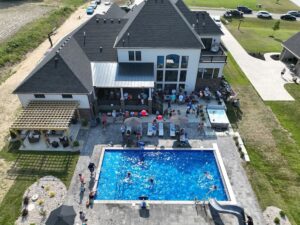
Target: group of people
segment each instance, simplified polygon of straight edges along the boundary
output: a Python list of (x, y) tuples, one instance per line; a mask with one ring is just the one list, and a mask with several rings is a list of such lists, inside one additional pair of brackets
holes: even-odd
[[(131, 172), (127, 172), (126, 176), (123, 181), (125, 183), (131, 184), (133, 183), (132, 179), (132, 175)], [(149, 177), (148, 179), (149, 185), (150, 183), (150, 188), (152, 188), (154, 184), (154, 179), (153, 177)]]

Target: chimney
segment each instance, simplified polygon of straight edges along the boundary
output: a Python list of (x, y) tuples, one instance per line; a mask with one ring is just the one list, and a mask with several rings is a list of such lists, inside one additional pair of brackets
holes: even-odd
[(57, 68), (58, 60), (59, 60), (57, 56), (56, 58), (55, 56), (54, 61), (55, 68)]
[(83, 43), (85, 47), (86, 39), (86, 32), (84, 30), (83, 35), (84, 40)]
[(100, 54), (103, 50), (103, 47), (101, 45), (99, 48)]

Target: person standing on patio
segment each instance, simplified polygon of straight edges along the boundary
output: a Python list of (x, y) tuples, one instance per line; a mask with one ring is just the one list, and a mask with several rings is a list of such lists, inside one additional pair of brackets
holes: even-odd
[(102, 117), (102, 121), (103, 129), (107, 128), (106, 127), (107, 121), (107, 117), (106, 113), (103, 113)]

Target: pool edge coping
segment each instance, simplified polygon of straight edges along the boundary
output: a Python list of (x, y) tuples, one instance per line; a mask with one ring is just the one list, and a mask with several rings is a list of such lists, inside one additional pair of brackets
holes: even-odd
[[(228, 199), (227, 201), (217, 201), (223, 204), (237, 204), (236, 200), (229, 178), (223, 161), (217, 143), (213, 143), (211, 148), (190, 148), (187, 150), (204, 151), (213, 151), (216, 161), (221, 177), (225, 191), (227, 195)], [(119, 146), (120, 147), (106, 146), (101, 146), (101, 153), (96, 173), (96, 177), (94, 186), (92, 190), (97, 192), (98, 180), (99, 178), (104, 156), (106, 149), (119, 150), (139, 150), (142, 148), (135, 148), (133, 147), (127, 148)], [(139, 204), (142, 200), (96, 200), (95, 198), (94, 203), (99, 204), (130, 204), (134, 205), (135, 204)], [(195, 204), (195, 200), (193, 201), (179, 201), (157, 200), (147, 200), (148, 203), (155, 204), (163, 204), (168, 205), (177, 204), (188, 205)], [(176, 151), (179, 150), (186, 150), (186, 148), (172, 148), (172, 147), (164, 149), (152, 147), (147, 147), (142, 150), (159, 150), (157, 151), (172, 150)], [(203, 204), (209, 202), (206, 200), (204, 201), (198, 201), (198, 203)]]

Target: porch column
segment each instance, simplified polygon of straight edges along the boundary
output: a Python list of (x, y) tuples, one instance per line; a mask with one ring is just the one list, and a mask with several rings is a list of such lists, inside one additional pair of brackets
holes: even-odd
[(120, 88), (121, 98), (120, 97), (121, 108), (123, 112), (125, 108), (125, 104), (123, 92), (123, 88)]
[(152, 92), (150, 87), (149, 89), (148, 104), (148, 110), (149, 114), (152, 113)]

